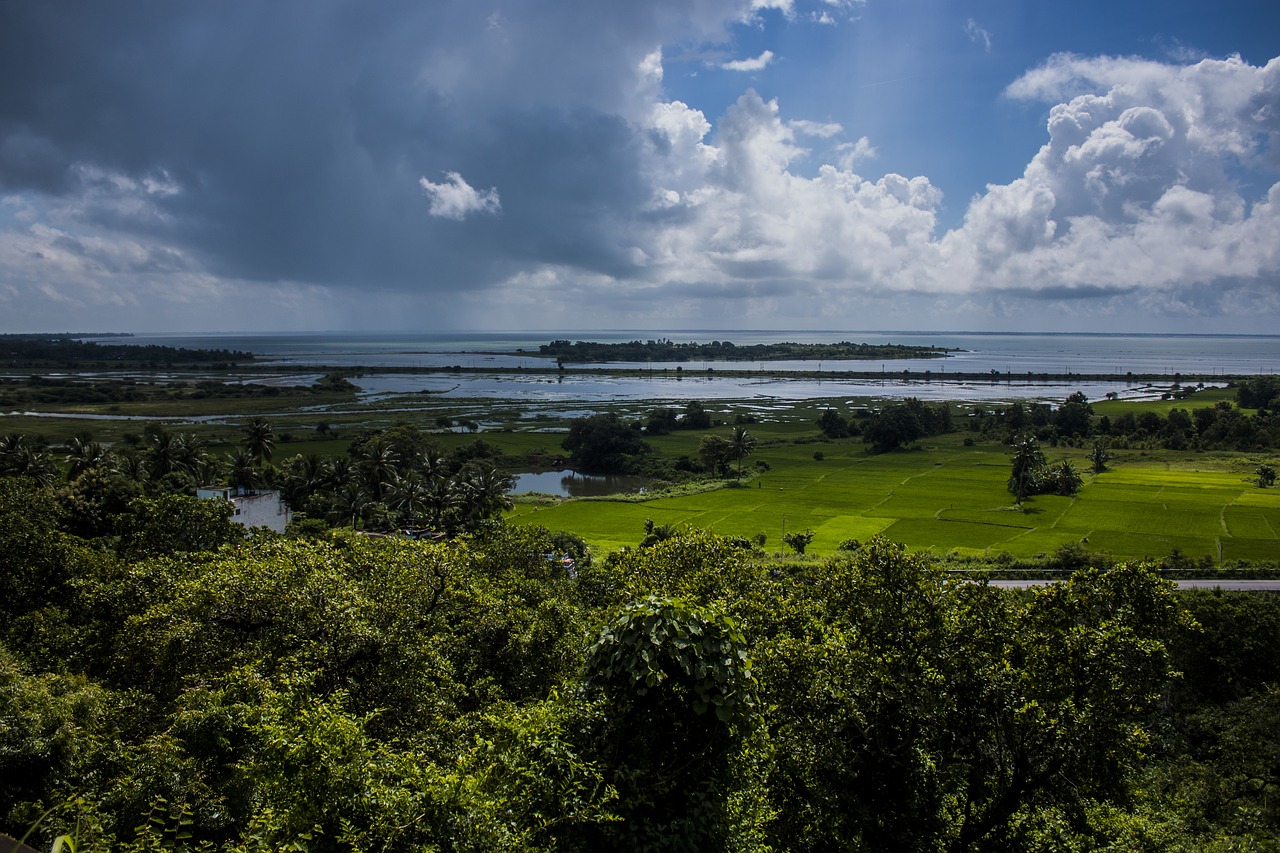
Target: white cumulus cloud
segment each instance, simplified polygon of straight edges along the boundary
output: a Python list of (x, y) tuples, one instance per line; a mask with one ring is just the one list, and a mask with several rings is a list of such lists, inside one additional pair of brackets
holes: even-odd
[(758, 56), (754, 58), (728, 61), (721, 63), (719, 67), (724, 70), (746, 72), (759, 71), (768, 66), (774, 59), (773, 51), (765, 50)]
[(419, 183), (430, 198), (429, 212), (434, 216), (456, 220), (461, 220), (474, 213), (495, 214), (502, 210), (499, 195), (495, 187), (480, 191), (468, 184), (459, 173), (451, 171), (445, 173), (445, 183), (433, 183), (425, 177), (420, 178)]

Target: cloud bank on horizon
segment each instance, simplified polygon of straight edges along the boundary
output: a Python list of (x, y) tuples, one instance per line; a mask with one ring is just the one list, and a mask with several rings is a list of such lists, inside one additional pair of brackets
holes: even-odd
[(170, 3), (0, 4), (0, 194), (0, 331), (408, 328), (986, 328), (1276, 332), (1280, 301), (1280, 12), (1269, 3), (1154, 3), (1144, 28), (1107, 27), (1113, 6), (1088, 2), (1053, 14), (995, 2), (954, 10), (941, 0), (658, 0), (646, 3), (386, 2)]

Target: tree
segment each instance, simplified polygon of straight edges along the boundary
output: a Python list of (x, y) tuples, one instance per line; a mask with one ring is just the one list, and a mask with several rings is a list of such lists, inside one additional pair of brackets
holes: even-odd
[(734, 449), (732, 443), (724, 437), (716, 434), (710, 434), (702, 437), (699, 443), (698, 453), (704, 464), (714, 477), (727, 475), (729, 462), (733, 459)]
[(770, 708), (770, 738), (775, 758), (768, 782), (771, 811), (769, 838), (776, 850), (828, 850), (856, 839), (855, 849), (909, 851), (1054, 849), (1030, 843), (1038, 821), (1055, 819), (1055, 808), (1079, 816), (1092, 800), (1108, 801), (1126, 794), (1123, 773), (1137, 764), (1150, 715), (1172, 669), (1166, 642), (1189, 624), (1174, 598), (1174, 588), (1146, 566), (1080, 571), (1069, 580), (1016, 600), (990, 587), (958, 580), (926, 558), (876, 536), (852, 556), (795, 567), (796, 577), (769, 589), (767, 610), (754, 615), (762, 706)]
[(644, 430), (647, 435), (666, 435), (679, 428), (676, 411), (670, 408), (660, 408), (650, 412), (649, 418)]
[(785, 544), (792, 548), (799, 555), (804, 555), (806, 549), (815, 537), (813, 532), (806, 530), (804, 533), (796, 532), (784, 534), (782, 538)]
[(630, 603), (602, 632), (587, 654), (585, 687), (602, 700), (591, 750), (606, 769), (606, 778), (618, 791), (617, 808), (623, 821), (603, 825), (598, 849), (721, 850), (733, 818), (726, 802), (735, 785), (734, 758), (753, 725), (757, 707), (754, 679), (746, 642), (735, 620), (708, 607), (701, 607), (682, 600), (652, 596)]
[(694, 400), (687, 403), (683, 413), (679, 419), (679, 429), (707, 429), (711, 427), (711, 418), (699, 401)]
[(1053, 417), (1053, 423), (1060, 436), (1086, 436), (1090, 434), (1093, 410), (1086, 396), (1081, 392), (1077, 391), (1069, 396), (1055, 411)]
[(201, 499), (184, 495), (166, 495), (156, 498), (137, 497), (130, 505), (128, 514), (118, 517), (118, 552), (124, 560), (132, 561), (174, 554), (216, 550), (222, 545), (242, 540), (246, 534), (244, 528), (232, 521), (234, 506), (228, 501), (220, 499)]
[(249, 449), (241, 447), (234, 451), (229, 461), (228, 476), (230, 485), (249, 490), (257, 488), (261, 483), (261, 472), (255, 463), (257, 458)]
[(609, 412), (576, 419), (571, 423), (568, 435), (562, 442), (562, 447), (569, 452), (573, 466), (580, 471), (599, 474), (620, 473), (624, 471), (630, 458), (647, 452), (649, 447), (641, 438), (638, 429), (623, 422), (615, 413)]
[(85, 471), (96, 468), (111, 468), (113, 461), (110, 453), (104, 446), (94, 440), (87, 434), (82, 434), (74, 437), (67, 442), (64, 460), (67, 465), (67, 481), (73, 481)]
[(922, 433), (920, 423), (913, 413), (898, 405), (889, 405), (863, 427), (863, 437), (872, 444), (875, 452), (880, 453), (891, 451), (920, 437)]
[(1094, 474), (1103, 473), (1106, 469), (1106, 464), (1110, 458), (1108, 450), (1104, 442), (1100, 441), (1095, 441), (1091, 449), (1089, 457)]
[(272, 426), (264, 417), (252, 417), (244, 428), (245, 437), (242, 442), (243, 446), (257, 459), (260, 465), (264, 465), (270, 462), (272, 458), (276, 440), (276, 436)]
[(1079, 474), (1072, 463), (1064, 458), (1052, 470), (1051, 476), (1054, 493), (1065, 496), (1072, 496), (1077, 494), (1083, 482)]
[(734, 428), (730, 441), (732, 457), (738, 462), (738, 477), (741, 478), (742, 468), (742, 460), (753, 452), (758, 442), (745, 427), (739, 426)]
[(834, 410), (829, 408), (823, 410), (822, 414), (817, 421), (817, 425), (822, 433), (828, 438), (837, 439), (848, 437), (850, 433), (849, 423)]
[(1257, 485), (1261, 488), (1267, 488), (1273, 485), (1276, 479), (1276, 473), (1273, 466), (1267, 464), (1263, 464), (1258, 466), (1255, 472), (1257, 476)]
[(458, 482), (464, 525), (470, 530), (483, 522), (498, 516), (513, 505), (509, 492), (514, 484), (514, 477), (488, 463), (472, 462), (460, 474)]
[(1009, 491), (1014, 495), (1016, 502), (1020, 504), (1025, 498), (1040, 491), (1041, 472), (1047, 462), (1035, 438), (1025, 435), (1015, 440), (1013, 446), (1012, 469), (1007, 485)]

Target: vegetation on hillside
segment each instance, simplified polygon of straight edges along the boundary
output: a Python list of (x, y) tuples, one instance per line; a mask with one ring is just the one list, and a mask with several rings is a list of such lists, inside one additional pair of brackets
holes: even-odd
[(876, 538), (828, 560), (772, 562), (745, 544), (704, 533), (679, 533), (565, 570), (553, 533), (494, 525), (446, 542), (369, 538), (342, 531), (302, 539), (243, 533), (218, 502), (179, 497), (137, 500), (104, 538), (73, 535), (50, 489), (8, 478), (0, 488), (0, 829), (46, 850), (64, 834), (82, 851), (305, 849), (564, 850), (934, 850), (1267, 849), (1280, 831), (1275, 799), (1280, 596), (1176, 593), (1146, 565), (1082, 568), (1063, 583), (1033, 591), (1005, 591), (955, 578), (926, 558)]

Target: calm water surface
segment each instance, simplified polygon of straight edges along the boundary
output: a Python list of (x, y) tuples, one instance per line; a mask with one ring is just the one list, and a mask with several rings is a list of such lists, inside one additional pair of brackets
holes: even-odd
[[(115, 342), (249, 351), (267, 361), (297, 367), (300, 372), (321, 365), (344, 367), (489, 368), (496, 372), (485, 376), (392, 374), (366, 376), (356, 380), (367, 396), (426, 391), (448, 398), (484, 398), (553, 403), (709, 399), (799, 400), (843, 396), (858, 397), (989, 400), (1024, 398), (1061, 399), (1078, 389), (1094, 400), (1111, 391), (1127, 397), (1157, 396), (1169, 386), (1140, 387), (1122, 383), (1039, 383), (1025, 379), (1027, 373), (1141, 373), (1167, 375), (1171, 384), (1175, 374), (1270, 374), (1280, 369), (1280, 336), (1061, 334), (754, 330), (750, 331), (574, 331), (561, 332), (304, 334), (138, 335)], [(922, 345), (962, 350), (945, 358), (926, 360), (742, 362), (684, 362), (682, 379), (674, 378), (675, 363), (611, 364), (636, 368), (637, 376), (594, 376), (577, 371), (562, 378), (520, 375), (520, 368), (547, 367), (549, 361), (528, 355), (553, 339), (617, 342), (665, 339), (679, 342), (729, 340), (739, 345), (785, 341), (816, 343), (841, 341)], [(883, 380), (787, 380), (774, 377), (715, 377), (715, 368), (740, 370), (799, 371), (877, 370), (883, 373)], [(989, 382), (946, 382), (946, 373), (992, 373), (1001, 374)]]

